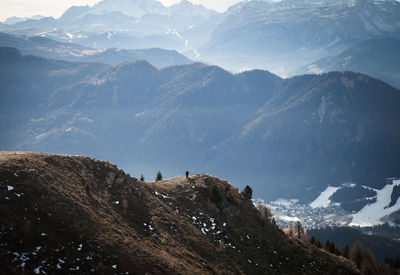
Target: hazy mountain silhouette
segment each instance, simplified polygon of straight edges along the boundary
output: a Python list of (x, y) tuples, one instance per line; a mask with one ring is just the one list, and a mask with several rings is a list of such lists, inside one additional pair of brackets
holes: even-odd
[(71, 61), (78, 61), (82, 62), (86, 61), (95, 62), (102, 62), (110, 64), (116, 64), (124, 62), (130, 62), (142, 60), (145, 60), (157, 67), (161, 68), (168, 66), (192, 63), (189, 59), (175, 51), (156, 48), (148, 49), (138, 49), (134, 50), (124, 49), (118, 49), (114, 48), (98, 50), (91, 48), (81, 46), (76, 44), (59, 42), (48, 38), (36, 36), (32, 37), (12, 35), (4, 33), (0, 33), (0, 46), (5, 47), (14, 47), (19, 49), (24, 54), (30, 54), (50, 58)]
[(217, 12), (205, 8), (201, 5), (195, 5), (185, 0), (168, 7), (163, 6), (159, 1), (151, 0), (132, 1), (128, 0), (104, 0), (93, 6), (72, 6), (58, 20), (50, 17), (34, 20), (30, 19), (10, 25), (4, 25), (0, 31), (16, 34), (21, 34), (33, 36), (38, 35), (58, 39), (64, 42), (76, 43), (95, 48), (108, 48), (112, 47), (119, 48), (162, 48), (191, 51), (196, 43), (202, 43), (207, 40), (218, 21), (212, 17), (217, 16)]
[[(31, 36), (37, 35), (56, 39), (65, 42), (75, 43), (94, 48), (156, 48), (172, 49), (182, 52), (189, 57), (198, 61), (207, 62), (221, 66), (229, 70), (238, 72), (248, 68), (265, 69), (282, 76), (293, 75), (298, 68), (312, 63), (319, 59), (337, 55), (366, 40), (386, 38), (400, 39), (400, 2), (392, 0), (383, 1), (365, 0), (316, 1), (312, 0), (303, 1), (289, 0), (276, 2), (264, 1), (245, 1), (233, 6), (223, 13), (217, 13), (186, 1), (167, 7), (155, 0), (130, 1), (126, 0), (111, 1), (105, 0), (93, 6), (71, 7), (58, 19), (44, 18), (0, 26), (0, 31)], [(371, 73), (380, 71), (380, 66), (372, 64)], [(397, 62), (391, 61), (388, 66), (392, 67)], [(385, 82), (392, 78), (383, 78)]]
[(229, 179), (234, 183), (251, 182), (258, 197), (269, 198), (299, 196), (310, 199), (327, 186), (349, 181), (377, 187), (382, 186), (386, 178), (399, 176), (396, 164), (400, 155), (398, 120), (400, 97), (400, 91), (380, 81), (361, 74), (336, 72), (320, 75), (305, 75), (284, 80), (266, 71), (250, 71), (235, 75), (216, 67), (197, 63), (157, 69), (146, 62), (126, 63), (115, 66), (92, 63), (71, 63), (21, 55), (15, 49), (1, 48), (1, 127), (1, 148), (91, 155), (114, 161), (127, 168), (135, 167), (145, 174), (156, 172), (152, 169), (160, 168), (171, 176), (181, 173), (183, 168), (203, 172), (211, 172)]
[(331, 71), (352, 71), (364, 73), (385, 81), (390, 84), (398, 88), (400, 87), (400, 54), (398, 49), (400, 48), (400, 39), (386, 38), (384, 39), (375, 39), (367, 40), (348, 49), (335, 56), (327, 57), (314, 62), (297, 70), (296, 73), (300, 74), (309, 73), (319, 73)]
[[(200, 51), (204, 55), (215, 63), (228, 68), (240, 69), (244, 67), (257, 68), (266, 68), (275, 72), (288, 75), (303, 64), (308, 64), (320, 58), (337, 54), (355, 44), (367, 39), (385, 37), (400, 38), (400, 3), (396, 1), (375, 1), (371, 0), (339, 1), (294, 1), (288, 0), (274, 3), (266, 1), (244, 1), (230, 8), (226, 13), (226, 18), (215, 30), (210, 40)], [(239, 57), (233, 60), (229, 57), (235, 54)]]

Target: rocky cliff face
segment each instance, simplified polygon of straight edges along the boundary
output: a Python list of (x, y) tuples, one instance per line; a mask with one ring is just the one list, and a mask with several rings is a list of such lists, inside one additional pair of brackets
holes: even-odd
[(245, 273), (250, 274), (273, 273), (296, 274), (301, 271), (310, 274), (345, 273), (349, 274), (358, 273), (351, 262), (289, 238), (262, 216), (252, 203), (227, 182), (205, 174), (176, 178), (154, 183), (138, 181), (110, 163), (80, 156), (51, 155), (42, 153), (0, 152), (0, 270), (9, 274), (89, 273), (140, 274), (147, 272), (153, 274)]

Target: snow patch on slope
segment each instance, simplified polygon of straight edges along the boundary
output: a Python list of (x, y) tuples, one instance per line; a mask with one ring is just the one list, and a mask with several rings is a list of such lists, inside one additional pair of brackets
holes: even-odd
[(383, 224), (383, 221), (381, 221), (381, 218), (394, 212), (400, 209), (400, 204), (399, 202), (393, 206), (389, 208), (385, 208), (390, 204), (391, 200), (391, 196), (394, 186), (400, 186), (400, 180), (393, 180), (392, 184), (389, 184), (380, 190), (377, 190), (377, 199), (375, 203), (367, 205), (363, 208), (357, 213), (353, 215), (353, 219), (349, 226), (370, 226), (379, 224)]
[(297, 217), (291, 216), (283, 215), (278, 217), (279, 219), (284, 221), (287, 222), (296, 222), (301, 220)]
[(329, 198), (341, 187), (336, 187), (328, 186), (311, 204), (310, 202), (310, 207), (314, 208), (323, 207), (328, 207), (331, 203), (330, 199)]

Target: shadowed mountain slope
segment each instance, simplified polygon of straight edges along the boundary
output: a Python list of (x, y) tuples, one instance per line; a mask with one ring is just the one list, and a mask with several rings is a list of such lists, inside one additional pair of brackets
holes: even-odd
[[(264, 177), (264, 182), (275, 182), (279, 184), (271, 189), (308, 195), (313, 193), (311, 182), (323, 182), (334, 187), (339, 182), (356, 182), (381, 189), (386, 184), (385, 179), (389, 174), (398, 175), (399, 171), (392, 152), (400, 150), (396, 141), (400, 136), (400, 132), (397, 127), (399, 115), (400, 91), (367, 76), (350, 72), (333, 72), (317, 76), (311, 75), (293, 77), (279, 84), (271, 97), (259, 111), (256, 118), (244, 127), (237, 145), (232, 148), (230, 143), (221, 149), (221, 159), (230, 159), (237, 172), (246, 169), (247, 173)], [(252, 155), (252, 158), (242, 158), (244, 154)], [(280, 171), (278, 175), (275, 171)]]
[(232, 74), (218, 67), (197, 63), (170, 67), (159, 70), (146, 62), (124, 63), (114, 66), (92, 63), (71, 63), (21, 55), (13, 48), (0, 48), (1, 65), (0, 92), (1, 109), (0, 114), (0, 145), (3, 150), (22, 150), (72, 154), (82, 154), (111, 160), (126, 169), (136, 168), (139, 174), (152, 175), (160, 168), (169, 178), (186, 170), (215, 174), (227, 178), (240, 187), (243, 182), (251, 181), (257, 197), (272, 199), (280, 197), (293, 197), (312, 200), (329, 185), (336, 186), (349, 181), (379, 189), (386, 184), (385, 178), (400, 177), (398, 167), (400, 152), (398, 119), (400, 115), (400, 91), (383, 82), (364, 75), (350, 72), (334, 72), (321, 75), (308, 75), (282, 79), (266, 71), (250, 71), (239, 74)]
[[(191, 176), (187, 179), (183, 177), (153, 183), (138, 181), (110, 163), (81, 156), (65, 156), (36, 153), (11, 152), (0, 152), (0, 269), (10, 274), (72, 272), (86, 272), (125, 274), (141, 274), (148, 272), (155, 274), (221, 273), (250, 274), (275, 273), (296, 274), (300, 271), (310, 274), (358, 274), (353, 264), (343, 258), (329, 254), (317, 248), (289, 238), (260, 214), (252, 203), (227, 182), (205, 174)], [(220, 195), (218, 200), (212, 195), (216, 191)]]

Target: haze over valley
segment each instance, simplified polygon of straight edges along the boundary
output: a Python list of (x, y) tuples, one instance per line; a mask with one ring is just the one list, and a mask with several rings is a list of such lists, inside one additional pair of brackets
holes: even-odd
[[(348, 246), (359, 239), (364, 247), (371, 248), (376, 260), (375, 273), (387, 274), (389, 266), (396, 272), (397, 250), (389, 244), (400, 240), (400, 50), (400, 2), (392, 0), (324, 0), (242, 1), (220, 9), (184, 0), (168, 4), (153, 0), (104, 0), (85, 6), (71, 6), (58, 16), (10, 17), (0, 22), (0, 200), (5, 214), (19, 218), (2, 220), (8, 227), (0, 228), (0, 247), (10, 247), (2, 255), (17, 253), (15, 262), (8, 256), (0, 265), (0, 269), (20, 273), (24, 270), (22, 253), (34, 253), (35, 246), (29, 243), (29, 251), (22, 252), (21, 247), (11, 247), (13, 230), (18, 225), (20, 238), (38, 233), (19, 219), (25, 219), (16, 200), (22, 196), (26, 208), (33, 207), (41, 192), (52, 193), (41, 205), (46, 209), (53, 197), (72, 205), (84, 203), (85, 220), (96, 219), (95, 204), (114, 211), (95, 227), (78, 225), (80, 209), (61, 221), (46, 220), (43, 231), (56, 223), (59, 230), (51, 239), (51, 247), (70, 245), (73, 239), (61, 240), (64, 223), (72, 225), (76, 236), (84, 235), (90, 247), (108, 247), (89, 256), (97, 260), (90, 265), (99, 273), (116, 268), (121, 274), (135, 266), (144, 271), (151, 266), (152, 273), (175, 272), (221, 273), (225, 270), (247, 274), (296, 272), (281, 261), (303, 253), (303, 248), (316, 257), (314, 265), (305, 257), (297, 262), (309, 274), (330, 272), (336, 269), (322, 269), (324, 261), (333, 261), (338, 271), (367, 273), (365, 266), (327, 246), (328, 253), (305, 238), (288, 233), (298, 221), (323, 242), (337, 233), (335, 242), (344, 247), (346, 234), (335, 227), (348, 229)], [(126, 264), (129, 258), (120, 253), (116, 261), (107, 258), (118, 245), (117, 241), (107, 241), (102, 232), (113, 231), (114, 222), (118, 222), (116, 238), (132, 237), (126, 246), (150, 245), (136, 251), (136, 257), (150, 252), (152, 260), (142, 265), (138, 262)], [(189, 251), (193, 243), (196, 261), (165, 246), (191, 230), (197, 230), (194, 239), (185, 239), (181, 245)], [(139, 197), (147, 207), (182, 209), (186, 216), (175, 213), (162, 221), (154, 217), (162, 212), (148, 211), (134, 202)], [(256, 227), (249, 235), (241, 226), (243, 213), (250, 213), (248, 222)], [(261, 254), (237, 242), (254, 238), (254, 246), (266, 247)], [(27, 270), (33, 272), (37, 260), (56, 261), (47, 252), (34, 260)], [(261, 236), (264, 229), (279, 237), (277, 243), (270, 243)], [(275, 254), (280, 243), (288, 243), (270, 263), (266, 255)], [(34, 273), (55, 271), (54, 262)], [(142, 211), (138, 220), (129, 214), (134, 208)], [(216, 251), (224, 251), (216, 262), (209, 258)], [(31, 220), (46, 214), (40, 211), (28, 215)], [(200, 213), (193, 213), (191, 202), (199, 204)], [(61, 203), (52, 215), (67, 211)], [(155, 247), (163, 251), (163, 257), (151, 253)], [(163, 174), (159, 182), (153, 183), (158, 171)], [(72, 181), (59, 181), (66, 175), (72, 175)], [(238, 255), (245, 250), (254, 258)], [(68, 191), (76, 188), (75, 195), (68, 197)], [(97, 232), (96, 239), (90, 239), (90, 232)], [(384, 262), (385, 257), (393, 257), (393, 262)], [(184, 178), (185, 170), (194, 177)], [(85, 193), (84, 202), (76, 197)], [(75, 263), (67, 268), (84, 267)]]

